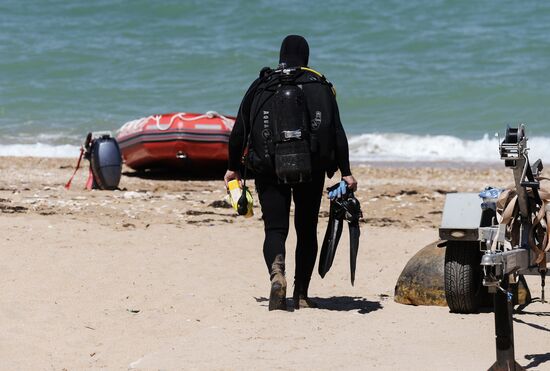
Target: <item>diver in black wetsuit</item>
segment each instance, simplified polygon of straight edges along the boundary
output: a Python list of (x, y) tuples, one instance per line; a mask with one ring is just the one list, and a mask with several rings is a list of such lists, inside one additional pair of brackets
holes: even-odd
[[(270, 274), (271, 286), (269, 309), (286, 309), (285, 244), (288, 233), (291, 198), (295, 205), (294, 223), (297, 235), (296, 262), (293, 299), (295, 309), (317, 306), (308, 297), (308, 289), (318, 250), (317, 233), (317, 221), (326, 173), (330, 178), (338, 168), (349, 189), (356, 191), (357, 183), (351, 173), (349, 162), (348, 143), (340, 119), (334, 91), (331, 84), (319, 73), (308, 68), (309, 48), (307, 41), (302, 36), (290, 35), (284, 39), (280, 50), (279, 69), (274, 71), (264, 68), (248, 90), (243, 99), (229, 140), (229, 164), (224, 179), (226, 183), (234, 179), (241, 179), (244, 155), (246, 166), (254, 175), (264, 221), (265, 237), (263, 248), (264, 258)], [(281, 108), (274, 103), (277, 89), (283, 82), (284, 68), (292, 78), (292, 84), (299, 87), (305, 98), (305, 116), (310, 123), (306, 131), (311, 150), (310, 171), (298, 181), (285, 182), (274, 168), (275, 161), (269, 160), (274, 144), (273, 122), (286, 113), (272, 112)]]

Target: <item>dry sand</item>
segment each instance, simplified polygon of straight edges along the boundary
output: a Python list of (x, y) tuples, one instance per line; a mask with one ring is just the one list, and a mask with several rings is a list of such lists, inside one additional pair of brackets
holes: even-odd
[[(412, 307), (393, 302), (394, 285), (404, 265), (415, 252), (436, 239), (445, 193), (452, 191), (478, 191), (486, 185), (505, 186), (512, 177), (506, 170), (376, 167), (356, 164), (353, 171), (358, 179), (364, 216), (355, 288), (349, 284), (347, 231), (343, 236), (333, 268), (322, 281), (315, 270), (309, 294), (317, 300), (321, 308), (284, 312), (266, 310), (269, 284), (261, 250), (263, 231), (258, 207), (252, 220), (234, 216), (231, 209), (223, 208), (224, 187), (220, 180), (185, 180), (141, 179), (129, 173), (122, 178), (120, 191), (83, 191), (87, 171), (80, 172), (69, 192), (62, 187), (72, 172), (74, 159), (0, 158), (0, 329), (0, 369), (12, 370), (143, 369), (151, 370), (204, 369), (286, 369), (317, 370), (340, 369), (474, 370), (487, 369), (495, 359), (493, 314), (453, 315), (444, 307)], [(550, 307), (536, 302), (527, 307), (525, 314), (515, 315), (516, 360), (530, 369), (550, 369)], [(291, 232), (287, 246), (287, 271), (293, 272), (295, 235)], [(319, 232), (320, 240), (326, 227), (328, 203), (323, 201)], [(530, 280), (532, 295), (540, 296), (537, 280)]]

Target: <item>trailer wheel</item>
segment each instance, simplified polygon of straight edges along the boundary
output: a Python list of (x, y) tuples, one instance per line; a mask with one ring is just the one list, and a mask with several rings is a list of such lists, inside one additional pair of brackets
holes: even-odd
[(445, 277), (445, 292), (446, 300), (451, 312), (458, 313), (473, 313), (478, 312), (481, 299), (483, 295), (482, 274), (480, 265), (481, 257), (481, 253), (479, 249), (479, 242), (475, 241), (448, 241), (446, 249), (444, 273)]

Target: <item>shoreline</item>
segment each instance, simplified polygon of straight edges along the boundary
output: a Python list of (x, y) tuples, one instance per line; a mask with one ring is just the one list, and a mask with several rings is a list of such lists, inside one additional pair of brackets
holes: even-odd
[(503, 165), (501, 161), (489, 162), (470, 162), (448, 161), (350, 161), (351, 165), (364, 166), (368, 166), (382, 168), (420, 169), (431, 168), (438, 168), (461, 169), (465, 170), (474, 169), (493, 169)]
[[(490, 162), (441, 161), (443, 160), (433, 161), (412, 161), (372, 160), (350, 160), (350, 164), (353, 166), (363, 166), (387, 168), (402, 168), (411, 169), (418, 168), (440, 168), (463, 169), (484, 169), (495, 168), (502, 165), (502, 161), (498, 160)], [(78, 157), (79, 153), (78, 150), (73, 157), (60, 157), (38, 156), (22, 156), (0, 155), (0, 160), (19, 159), (27, 159), (31, 161), (36, 159), (55, 160), (63, 161), (74, 160), (75, 162)]]
[[(74, 171), (76, 159), (4, 157), (0, 164), (0, 197), (9, 200), (12, 206), (24, 207), (31, 213), (41, 212), (68, 213), (80, 219), (86, 219), (85, 206), (93, 210), (100, 210), (102, 205), (110, 205), (112, 216), (116, 215), (122, 220), (129, 219), (128, 215), (139, 215), (140, 211), (146, 209), (144, 202), (149, 201), (160, 204), (166, 208), (172, 208), (171, 201), (180, 200), (179, 207), (189, 209), (184, 212), (196, 212), (201, 205), (208, 206), (222, 201), (226, 193), (221, 174), (217, 177), (182, 179), (183, 173), (173, 178), (164, 176), (141, 178), (131, 169), (124, 167), (119, 191), (88, 191), (82, 190), (88, 175), (88, 163), (84, 161), (72, 184), (71, 190), (67, 191), (63, 187)], [(366, 212), (366, 220), (375, 225), (397, 225), (410, 228), (416, 224), (437, 228), (446, 192), (479, 192), (487, 186), (504, 187), (512, 182), (511, 174), (505, 168), (481, 167), (472, 168), (431, 166), (427, 167), (380, 166), (372, 163), (352, 163), (352, 170), (359, 183), (359, 189), (356, 194)], [(232, 210), (210, 207), (208, 215), (217, 215), (215, 219), (233, 220)], [(169, 216), (169, 222), (180, 223), (188, 219), (194, 220), (193, 215), (178, 213)], [(340, 178), (336, 173), (332, 179), (326, 179), (325, 187), (332, 185)], [(328, 211), (328, 200), (324, 196), (320, 211)], [(257, 213), (259, 212), (257, 196), (252, 186)]]

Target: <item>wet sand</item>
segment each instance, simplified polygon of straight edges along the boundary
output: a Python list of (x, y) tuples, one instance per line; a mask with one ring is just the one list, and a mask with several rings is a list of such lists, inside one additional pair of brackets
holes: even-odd
[[(394, 285), (404, 265), (414, 253), (435, 239), (446, 192), (478, 191), (487, 185), (506, 186), (512, 178), (506, 169), (378, 166), (357, 164), (352, 168), (360, 184), (357, 196), (362, 202), (364, 216), (355, 287), (349, 283), (348, 238), (345, 230), (333, 267), (323, 280), (314, 272), (309, 294), (317, 300), (321, 308), (284, 312), (267, 312), (268, 278), (261, 251), (263, 229), (258, 206), (252, 219), (237, 217), (223, 202), (225, 191), (221, 180), (167, 179), (153, 175), (144, 180), (126, 168), (118, 191), (83, 191), (88, 171), (80, 171), (69, 192), (62, 187), (72, 173), (75, 159), (0, 158), (0, 225), (2, 232), (0, 270), (0, 356), (2, 369), (248, 369), (345, 369), (476, 370), (489, 368), (495, 357), (493, 314), (453, 315), (444, 307), (412, 307), (393, 302)], [(550, 369), (547, 341), (550, 328), (550, 307), (536, 302), (515, 318), (516, 360), (531, 369)], [(287, 245), (287, 272), (292, 280), (295, 234), (291, 231)], [(318, 236), (322, 239), (327, 222), (328, 202), (323, 199)], [(530, 283), (533, 296), (541, 296), (536, 280)]]

